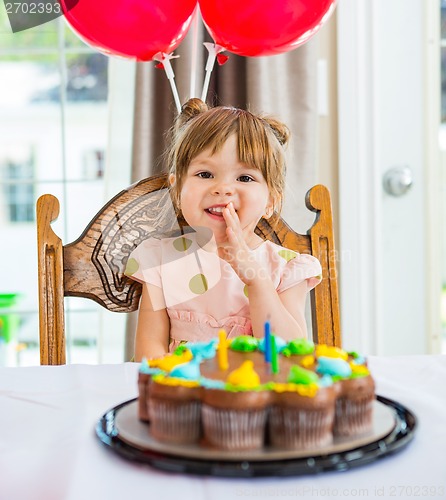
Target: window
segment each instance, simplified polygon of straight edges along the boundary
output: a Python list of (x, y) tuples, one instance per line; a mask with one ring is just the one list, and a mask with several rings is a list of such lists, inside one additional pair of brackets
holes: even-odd
[(3, 187), (3, 194), (7, 208), (7, 222), (13, 223), (20, 222), (30, 222), (34, 221), (34, 186), (33, 182), (34, 164), (34, 159), (31, 150), (23, 159), (17, 150), (16, 155), (12, 154), (6, 154), (0, 160), (0, 168)]
[[(113, 193), (106, 192), (107, 156), (110, 130), (109, 109), (109, 58), (86, 45), (75, 35), (61, 17), (34, 28), (12, 33), (3, 3), (0, 3), (0, 80), (2, 87), (0, 98), (0, 229), (2, 244), (0, 248), (1, 274), (0, 295), (17, 297), (14, 303), (0, 301), (0, 318), (12, 318), (7, 338), (0, 333), (0, 365), (6, 358), (8, 364), (39, 364), (37, 276), (35, 209), (37, 198), (44, 193), (51, 193), (59, 199), (61, 208), (59, 219), (53, 225), (53, 229), (65, 244), (76, 239), (93, 216)], [(65, 305), (66, 314), (67, 358), (69, 362), (117, 362), (123, 359), (124, 331), (114, 332), (111, 346), (106, 354), (107, 340), (102, 338), (102, 330), (108, 326), (107, 312), (91, 300), (67, 299)], [(131, 122), (121, 125), (131, 131)], [(125, 162), (121, 162), (121, 169), (125, 169)]]

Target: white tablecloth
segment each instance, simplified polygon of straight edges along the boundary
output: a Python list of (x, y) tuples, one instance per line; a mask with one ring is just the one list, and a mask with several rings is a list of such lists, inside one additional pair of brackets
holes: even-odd
[(167, 499), (193, 499), (306, 498), (446, 498), (446, 356), (406, 356), (401, 357), (370, 357), (369, 365), (377, 383), (377, 393), (400, 402), (416, 414), (419, 424), (414, 440), (401, 452), (368, 465), (344, 472), (330, 472), (314, 476), (275, 478), (232, 479), (194, 476), (168, 473), (122, 459), (99, 442), (94, 431), (95, 424), (106, 410), (135, 396), (138, 364), (104, 365), (97, 366), (73, 365), (54, 367), (0, 368), (0, 500), (38, 500)]

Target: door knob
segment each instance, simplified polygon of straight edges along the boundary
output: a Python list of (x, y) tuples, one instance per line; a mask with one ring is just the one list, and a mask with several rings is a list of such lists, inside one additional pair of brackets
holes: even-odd
[(407, 193), (411, 188), (413, 183), (413, 179), (412, 170), (407, 166), (398, 166), (390, 169), (386, 171), (383, 177), (383, 185), (384, 191), (388, 194), (392, 196), (398, 197), (403, 195)]

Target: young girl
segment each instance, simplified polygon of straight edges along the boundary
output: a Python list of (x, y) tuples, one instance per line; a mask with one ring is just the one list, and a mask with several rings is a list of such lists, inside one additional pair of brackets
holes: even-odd
[(259, 220), (281, 212), (285, 179), (284, 148), (290, 135), (285, 125), (271, 118), (258, 116), (244, 110), (228, 107), (209, 108), (199, 99), (191, 99), (184, 106), (178, 118), (169, 158), (171, 168), (169, 178), (171, 198), (178, 213), (182, 215), (193, 231), (175, 238), (149, 239), (140, 244), (131, 254), (126, 274), (144, 284), (140, 305), (135, 348), (135, 359), (159, 357), (186, 341), (205, 341), (217, 336), (223, 328), (229, 338), (244, 334), (263, 338), (265, 321), (269, 319), (275, 333), (286, 340), (307, 335), (304, 313), (307, 293), (320, 282), (321, 268), (317, 259), (309, 255), (292, 252), (271, 242), (262, 240), (254, 231)]

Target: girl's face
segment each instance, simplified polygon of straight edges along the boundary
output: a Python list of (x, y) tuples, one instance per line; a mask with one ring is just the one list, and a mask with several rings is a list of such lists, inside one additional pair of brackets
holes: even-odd
[[(249, 167), (239, 161), (237, 151), (237, 135), (231, 135), (220, 150), (213, 155), (210, 148), (204, 150), (193, 159), (184, 178), (180, 194), (180, 203), (182, 214), (189, 225), (195, 228), (204, 227), (212, 230), (217, 243), (223, 242), (226, 238), (226, 224), (222, 214), (222, 209), (232, 202), (239, 218), (242, 229), (247, 229), (247, 237), (253, 233), (256, 226), (261, 217), (272, 208), (273, 204), (267, 184), (261, 171), (255, 168)], [(171, 175), (171, 184), (176, 180)]]

